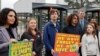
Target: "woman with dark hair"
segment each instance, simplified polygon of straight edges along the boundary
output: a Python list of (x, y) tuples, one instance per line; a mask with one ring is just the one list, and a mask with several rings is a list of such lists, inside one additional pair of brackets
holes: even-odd
[[(69, 15), (67, 19), (67, 23), (66, 27), (64, 27), (62, 32), (65, 33), (72, 34), (76, 34), (82, 36), (83, 33), (81, 27), (79, 23), (79, 18), (76, 14), (73, 14)], [(81, 48), (80, 50), (81, 46), (77, 48), (79, 48), (78, 52), (79, 50), (80, 56), (81, 54)], [(80, 38), (80, 43), (81, 41), (81, 36)]]
[(62, 32), (64, 33), (73, 34), (77, 34), (81, 35), (82, 34), (82, 30), (79, 24), (79, 18), (76, 14), (72, 14), (68, 16), (67, 21), (67, 26), (63, 28)]
[(25, 32), (22, 34), (21, 39), (21, 40), (25, 40), (26, 42), (26, 40), (33, 41), (33, 55), (36, 56), (42, 56), (41, 49), (42, 51), (43, 45), (41, 34), (38, 30), (37, 27), (37, 21), (33, 18), (29, 20), (27, 24), (27, 28)]
[(9, 53), (9, 44), (13, 42), (16, 42), (18, 39), (17, 31), (16, 28), (18, 24), (18, 21), (16, 12), (12, 9), (9, 8), (5, 8), (1, 10), (3, 11), (0, 12), (0, 56), (10, 56), (8, 55)]

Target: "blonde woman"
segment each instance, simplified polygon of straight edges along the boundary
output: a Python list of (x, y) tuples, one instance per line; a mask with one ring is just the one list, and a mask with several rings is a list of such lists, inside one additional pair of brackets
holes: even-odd
[(33, 40), (33, 50), (32, 48), (33, 52), (33, 56), (42, 56), (41, 52), (43, 45), (42, 41), (41, 34), (37, 28), (37, 21), (33, 18), (31, 19), (27, 22), (27, 27), (26, 31), (22, 34), (21, 39), (22, 40), (27, 40), (25, 39), (29, 40)]

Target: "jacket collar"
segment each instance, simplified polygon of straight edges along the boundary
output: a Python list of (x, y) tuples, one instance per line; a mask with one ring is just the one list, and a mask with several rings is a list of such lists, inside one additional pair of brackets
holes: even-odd
[[(51, 22), (53, 21), (50, 21), (50, 25), (54, 27), (55, 27), (53, 23)], [(57, 28), (58, 24), (56, 21), (56, 26)]]

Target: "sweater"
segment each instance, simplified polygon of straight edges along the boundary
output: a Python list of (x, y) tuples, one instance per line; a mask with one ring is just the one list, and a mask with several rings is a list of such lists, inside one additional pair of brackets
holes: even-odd
[(82, 51), (82, 56), (93, 55), (100, 56), (99, 54), (99, 50), (97, 37), (96, 35), (94, 39), (93, 35), (90, 35), (84, 34), (82, 38), (82, 44), (81, 42), (82, 46), (82, 49), (81, 47)]

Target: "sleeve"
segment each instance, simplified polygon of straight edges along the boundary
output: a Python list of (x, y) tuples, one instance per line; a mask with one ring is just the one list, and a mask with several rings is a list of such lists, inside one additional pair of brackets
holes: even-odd
[(98, 51), (100, 51), (99, 46), (98, 42), (99, 43), (97, 36), (96, 35), (97, 42), (97, 46), (98, 44), (97, 49), (97, 56), (100, 56), (100, 52)]
[(99, 44), (99, 49), (100, 47), (100, 30), (98, 34), (99, 42), (98, 41)]
[(38, 52), (39, 53), (40, 53), (43, 47), (43, 43), (42, 38), (41, 36), (37, 36), (36, 41), (34, 45), (34, 51)]
[(82, 38), (82, 44), (81, 42), (82, 48), (81, 46), (82, 56), (87, 56), (86, 51), (86, 36), (84, 34)]
[(43, 39), (45, 46), (51, 50), (52, 49), (54, 48), (50, 45), (50, 44), (48, 32), (49, 28), (48, 30), (47, 26), (45, 26), (43, 34)]
[(1, 32), (0, 33), (0, 52), (8, 51), (8, 47), (10, 43), (11, 42), (4, 42), (3, 36)]

